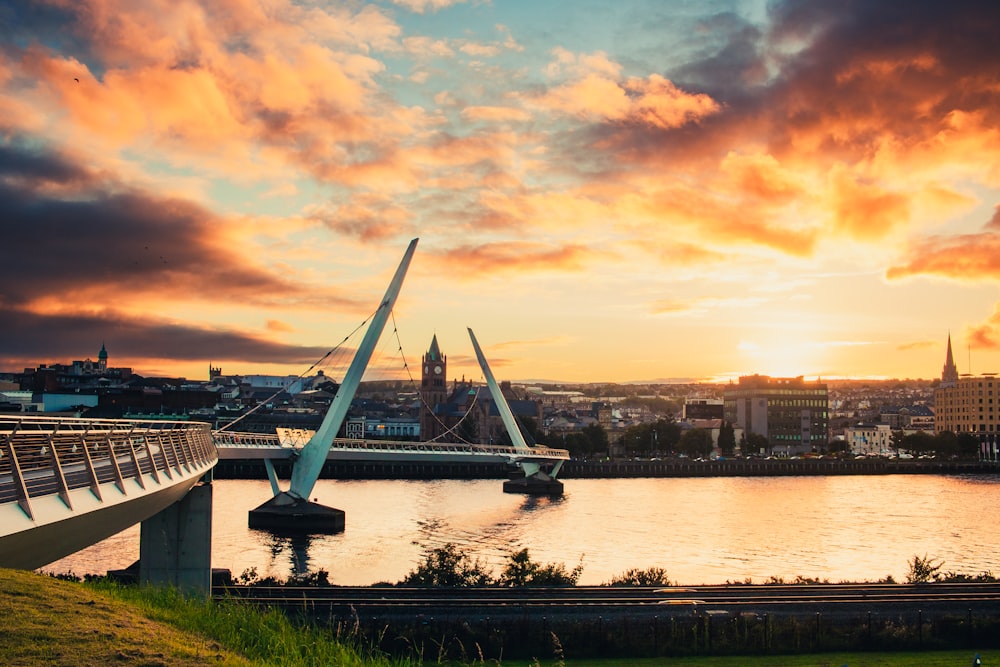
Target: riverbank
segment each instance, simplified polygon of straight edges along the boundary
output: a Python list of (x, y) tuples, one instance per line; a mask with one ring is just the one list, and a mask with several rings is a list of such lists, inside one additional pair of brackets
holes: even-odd
[[(1000, 465), (996, 462), (928, 460), (909, 460), (871, 458), (846, 460), (832, 459), (730, 459), (710, 461), (695, 461), (687, 459), (648, 460), (566, 461), (560, 473), (560, 479), (613, 478), (730, 477), (927, 474), (948, 475), (979, 475), (1000, 474)], [(515, 470), (511, 466), (497, 463), (448, 463), (329, 461), (323, 466), (320, 478), (329, 479), (504, 479)], [(213, 474), (217, 479), (268, 479), (262, 460), (220, 460)], [(278, 476), (286, 480), (291, 475), (291, 462), (287, 460), (273, 462)]]
[(0, 569), (0, 617), (5, 625), (0, 635), (0, 665), (63, 665), (68, 666), (139, 665), (164, 667), (243, 666), (279, 665), (283, 667), (302, 667), (318, 665), (343, 665), (347, 667), (403, 667), (414, 664), (409, 658), (395, 659), (379, 654), (362, 652), (339, 640), (330, 628), (296, 624), (285, 615), (274, 610), (185, 598), (172, 589), (121, 587), (98, 581), (82, 582), (66, 581), (28, 571)]
[[(268, 611), (196, 603), (147, 589), (120, 589), (116, 594), (87, 583), (64, 581), (33, 573), (0, 569), (0, 611), (4, 619), (4, 630), (0, 635), (0, 662), (5, 665), (157, 665), (161, 667), (192, 667), (206, 665), (350, 665), (383, 667), (428, 664), (437, 664), (436, 642), (427, 643), (428, 660), (340, 653), (339, 645), (307, 627), (295, 628)], [(997, 664), (998, 651), (973, 647), (947, 651), (865, 652), (782, 655), (675, 656), (655, 658), (614, 657), (614, 664), (624, 667), (771, 667), (777, 663), (787, 667), (817, 667), (825, 665), (931, 667), (971, 664), (976, 655), (986, 664)], [(562, 657), (552, 659), (553, 647), (549, 644), (540, 659), (485, 661), (474, 653), (458, 664), (518, 667), (527, 665), (588, 667), (608, 664), (608, 658), (577, 658), (573, 646), (561, 646)], [(247, 640), (254, 641), (256, 648), (247, 650)], [(213, 627), (208, 631), (197, 630), (198, 625)]]

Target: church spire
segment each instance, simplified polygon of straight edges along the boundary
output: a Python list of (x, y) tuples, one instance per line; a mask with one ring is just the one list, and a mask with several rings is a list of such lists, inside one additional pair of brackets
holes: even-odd
[(957, 368), (954, 362), (950, 333), (950, 331), (948, 337), (946, 360), (942, 373), (942, 384), (954, 384), (958, 382), (959, 377)]
[(434, 333), (430, 347), (427, 354), (427, 360), (432, 361), (438, 361), (442, 360), (442, 358), (436, 336)]

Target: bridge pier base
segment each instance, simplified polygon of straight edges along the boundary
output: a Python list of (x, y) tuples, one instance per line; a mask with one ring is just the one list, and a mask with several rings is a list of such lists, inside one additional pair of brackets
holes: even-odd
[(139, 579), (142, 583), (175, 587), (187, 593), (209, 596), (211, 591), (212, 488), (211, 482), (203, 482), (194, 486), (183, 498), (141, 523), (140, 538)]
[(563, 495), (563, 483), (541, 471), (531, 475), (509, 479), (503, 483), (503, 493), (517, 493), (529, 495), (559, 496)]
[(345, 511), (333, 508), (292, 496), (286, 492), (282, 492), (249, 512), (248, 522), (249, 528), (266, 530), (282, 533), (308, 533), (331, 534), (343, 532), (345, 528)]

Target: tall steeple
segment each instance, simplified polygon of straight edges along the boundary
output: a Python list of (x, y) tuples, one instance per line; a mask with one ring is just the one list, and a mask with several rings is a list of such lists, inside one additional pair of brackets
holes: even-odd
[(98, 365), (99, 371), (103, 372), (107, 370), (108, 354), (104, 342), (102, 342), (102, 346), (100, 351), (98, 355)]
[(424, 405), (421, 410), (421, 440), (431, 440), (441, 434), (444, 430), (439, 419), (434, 414), (435, 409), (446, 402), (448, 394), (446, 382), (447, 374), (447, 356), (442, 354), (435, 334), (432, 339), (429, 349), (423, 356), (421, 391)]
[(958, 382), (959, 376), (957, 368), (954, 362), (950, 333), (949, 331), (948, 339), (946, 361), (942, 373), (942, 385), (953, 385)]

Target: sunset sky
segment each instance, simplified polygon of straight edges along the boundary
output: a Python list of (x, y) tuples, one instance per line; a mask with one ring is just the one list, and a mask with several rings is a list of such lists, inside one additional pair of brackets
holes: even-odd
[(272, 0), (16, 0), (0, 7), (0, 371), (95, 357), (104, 342), (112, 364), (142, 373), (206, 379), (210, 362), (228, 373), (300, 373), (355, 330), (375, 309), (410, 239), (420, 242), (369, 379), (406, 376), (436, 335), (453, 377), (481, 377), (465, 327), (472, 327), (499, 379), (610, 382), (732, 378), (753, 372), (777, 376), (939, 378), (950, 332), (960, 373), (1000, 372), (1000, 2), (703, 1), (387, 0), (375, 3)]

